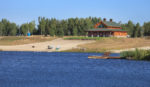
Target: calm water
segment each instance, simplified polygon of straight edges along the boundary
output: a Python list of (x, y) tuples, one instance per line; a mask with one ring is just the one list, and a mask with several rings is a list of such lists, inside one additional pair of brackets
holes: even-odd
[[(99, 55), (101, 54), (93, 53), (57, 53), (35, 52), (0, 52), (0, 87), (150, 87), (150, 62), (142, 61), (133, 61), (114, 59), (115, 60), (108, 59), (110, 60), (90, 59), (86, 58), (90, 55)], [(112, 54), (112, 56), (116, 56), (119, 54)]]

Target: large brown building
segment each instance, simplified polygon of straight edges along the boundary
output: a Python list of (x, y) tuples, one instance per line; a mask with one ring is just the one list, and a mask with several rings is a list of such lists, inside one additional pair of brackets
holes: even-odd
[(103, 21), (101, 21), (94, 26), (94, 29), (87, 30), (89, 38), (90, 37), (127, 37), (127, 31), (126, 31), (122, 29), (120, 24), (115, 22), (114, 23), (112, 19), (109, 20), (111, 21), (106, 21), (105, 17)]

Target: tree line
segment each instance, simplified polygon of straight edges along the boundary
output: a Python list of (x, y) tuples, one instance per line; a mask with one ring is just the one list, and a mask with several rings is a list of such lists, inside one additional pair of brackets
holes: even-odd
[(38, 20), (39, 22), (38, 27), (37, 31), (38, 29), (38, 34), (48, 36), (46, 35), (55, 36), (53, 35), (60, 36), (69, 36), (84, 35), (86, 34), (85, 30), (93, 28), (94, 24), (95, 24), (101, 20), (101, 18), (92, 17), (86, 18), (71, 18), (64, 20), (58, 20), (54, 18), (48, 19), (44, 17), (39, 17)]
[(144, 23), (143, 27), (142, 25), (141, 27), (140, 23), (135, 24), (131, 21), (129, 19), (128, 23), (124, 24), (121, 25), (122, 28), (127, 31), (128, 35), (130, 35), (130, 37), (137, 37), (150, 36), (150, 32), (149, 34), (150, 30), (150, 22)]
[(35, 27), (35, 22), (34, 21), (27, 23), (25, 23), (20, 26), (19, 26), (15, 23), (11, 22), (6, 19), (2, 19), (0, 22), (0, 36), (10, 36), (23, 35), (27, 35), (27, 33), (29, 30), (32, 34), (37, 31)]
[[(34, 35), (43, 35), (48, 36), (46, 35), (55, 36), (81, 36), (86, 35), (86, 32), (84, 32), (88, 29), (90, 29), (94, 28), (94, 25), (102, 20), (101, 19), (101, 18), (94, 17), (80, 18), (69, 18), (65, 20), (58, 20), (55, 18), (48, 19), (48, 18), (43, 17), (39, 17), (38, 20), (38, 24), (36, 27), (35, 21), (30, 21), (32, 22), (22, 24), (19, 26), (15, 23), (11, 22), (6, 19), (2, 19), (0, 22), (0, 36), (10, 36), (23, 35), (25, 36), (29, 32)], [(140, 23), (135, 24), (131, 21), (129, 19), (128, 23), (124, 24), (121, 24), (121, 26), (124, 30), (128, 31), (128, 33), (131, 37), (135, 37), (150, 36), (150, 22), (145, 22), (143, 26), (140, 25)]]

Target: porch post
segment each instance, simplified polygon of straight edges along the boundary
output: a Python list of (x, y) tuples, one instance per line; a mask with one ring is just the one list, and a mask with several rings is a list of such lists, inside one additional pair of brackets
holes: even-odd
[(93, 38), (93, 31), (91, 37)]
[(105, 32), (103, 32), (103, 37), (105, 37)]
[(99, 32), (97, 32), (97, 37), (99, 37)]
[(86, 37), (89, 37), (89, 30), (86, 34)]

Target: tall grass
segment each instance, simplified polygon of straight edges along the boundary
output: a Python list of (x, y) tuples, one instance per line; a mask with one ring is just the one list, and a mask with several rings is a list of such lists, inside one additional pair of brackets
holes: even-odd
[(122, 58), (130, 59), (139, 60), (150, 60), (150, 50), (141, 50), (137, 49), (134, 51), (125, 51), (120, 53)]
[(50, 41), (57, 38), (58, 37), (54, 38), (56, 37), (51, 37), (37, 36), (29, 36), (31, 37), (23, 36), (2, 36), (4, 37), (0, 37), (0, 45), (17, 45), (26, 44), (35, 43), (39, 42)]

